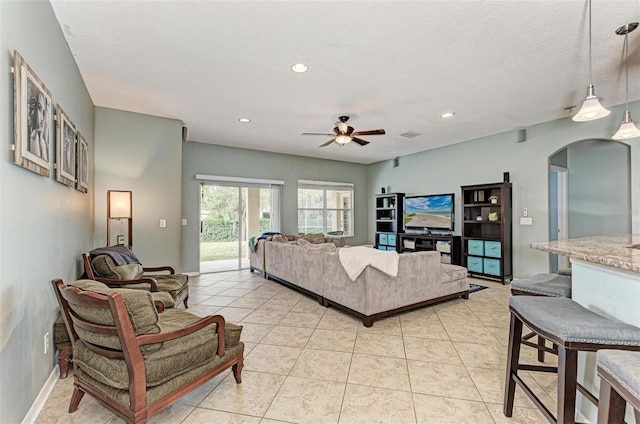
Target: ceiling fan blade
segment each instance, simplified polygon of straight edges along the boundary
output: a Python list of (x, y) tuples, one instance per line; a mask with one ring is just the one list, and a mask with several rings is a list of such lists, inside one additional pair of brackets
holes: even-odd
[(370, 143), (370, 142), (367, 141), (359, 138), (355, 137), (352, 136), (352, 141), (362, 146), (364, 146)]
[(300, 135), (318, 135), (329, 136), (333, 136), (336, 134), (328, 133), (303, 133)]
[(333, 137), (333, 138), (319, 146), (319, 147), (323, 147), (327, 146), (335, 141), (336, 137)]
[(376, 130), (360, 131), (356, 131), (351, 134), (357, 136), (362, 135), (383, 135), (385, 134), (385, 130), (383, 129), (378, 129)]

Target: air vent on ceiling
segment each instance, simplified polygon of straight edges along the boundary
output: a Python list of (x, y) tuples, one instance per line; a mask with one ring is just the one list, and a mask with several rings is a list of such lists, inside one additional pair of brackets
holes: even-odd
[(400, 135), (407, 138), (414, 138), (422, 134), (413, 131), (409, 131), (401, 134)]

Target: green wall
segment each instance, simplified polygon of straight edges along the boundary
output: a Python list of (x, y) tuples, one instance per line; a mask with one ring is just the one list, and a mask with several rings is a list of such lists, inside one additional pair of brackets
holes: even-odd
[[(44, 355), (44, 336), (47, 331), (53, 341), (53, 323), (57, 315), (58, 307), (50, 281), (54, 278), (62, 278), (66, 281), (73, 280), (81, 274), (80, 253), (90, 248), (93, 229), (93, 193), (84, 194), (56, 182), (54, 175), (47, 178), (13, 165), (13, 154), (9, 148), (13, 141), (13, 78), (10, 69), (13, 64), (13, 50), (17, 50), (51, 92), (53, 104), (59, 103), (89, 144), (90, 155), (94, 150), (94, 111), (92, 102), (49, 2), (39, 1), (0, 1), (0, 94), (0, 131), (2, 159), (0, 166), (0, 407), (2, 423), (17, 423), (23, 420), (55, 366), (55, 348), (50, 344), (48, 354)], [(51, 122), (52, 140), (55, 123)], [(93, 172), (89, 180), (93, 186)], [(53, 142), (50, 154), (54, 155)]]
[[(418, 153), (400, 158), (398, 167), (393, 169), (391, 159), (368, 166), (369, 196), (369, 226), (373, 229), (373, 196), (384, 186), (393, 191), (415, 194), (434, 194), (450, 192), (456, 193), (456, 235), (461, 233), (460, 185), (466, 185), (499, 182), (503, 180), (503, 172), (509, 172), (513, 188), (513, 242), (514, 274), (515, 278), (523, 278), (539, 272), (548, 272), (548, 254), (529, 248), (531, 242), (548, 240), (549, 215), (548, 210), (548, 174), (549, 158), (564, 147), (578, 141), (590, 139), (608, 139), (615, 132), (624, 110), (620, 106), (611, 108), (612, 112), (608, 118), (586, 123), (577, 123), (567, 118), (527, 127), (527, 141), (516, 144), (516, 130), (485, 137), (441, 148)], [(630, 187), (615, 186), (608, 189), (631, 192), (631, 209), (624, 196), (609, 196), (605, 201), (597, 196), (604, 186), (593, 189), (593, 198), (600, 210), (632, 210), (632, 227), (636, 232), (640, 230), (638, 208), (640, 201), (640, 149), (637, 139), (628, 141), (630, 151), (626, 158), (616, 154), (600, 157), (599, 161), (606, 161), (606, 167), (631, 169)], [(602, 230), (621, 230), (629, 227), (629, 216), (608, 217), (611, 225)], [(529, 217), (533, 218), (533, 226), (520, 226), (519, 221), (523, 208), (528, 208)], [(632, 116), (640, 116), (640, 101), (629, 104)], [(584, 161), (584, 152), (576, 152), (572, 161)], [(369, 231), (369, 242), (373, 242), (373, 231)]]
[[(96, 176), (95, 195), (95, 221), (94, 247), (106, 246), (106, 190), (131, 190), (133, 200), (133, 249), (144, 266), (171, 265), (179, 272), (181, 261), (181, 205), (182, 121), (105, 108), (97, 107), (95, 113), (95, 129), (96, 151), (95, 172)], [(166, 228), (160, 228), (160, 219), (166, 219)]]
[(609, 140), (585, 140), (568, 146), (567, 151), (568, 185), (568, 237), (573, 238), (598, 234), (627, 233), (631, 232), (631, 221), (630, 158), (629, 145)]
[(353, 245), (366, 243), (369, 236), (367, 221), (369, 191), (366, 178), (366, 165), (266, 152), (193, 142), (184, 142), (183, 148), (182, 193), (183, 217), (187, 219), (188, 225), (183, 227), (182, 242), (182, 269), (187, 272), (199, 272), (199, 182), (194, 179), (196, 174), (280, 180), (284, 181), (282, 205), (282, 233), (297, 233), (297, 179), (353, 183), (355, 193), (354, 208), (355, 233), (353, 238), (349, 238), (347, 243)]

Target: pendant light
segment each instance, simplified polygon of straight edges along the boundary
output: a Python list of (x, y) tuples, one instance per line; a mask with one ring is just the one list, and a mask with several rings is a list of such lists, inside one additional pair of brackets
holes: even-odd
[(587, 90), (587, 94), (585, 99), (582, 103), (581, 107), (577, 114), (573, 116), (572, 120), (579, 122), (591, 121), (605, 117), (610, 114), (610, 111), (604, 108), (599, 102), (603, 99), (596, 96), (593, 84), (592, 83), (592, 35), (591, 12), (591, 0), (588, 1), (589, 9), (589, 84)]
[(628, 71), (628, 34), (638, 27), (638, 23), (634, 22), (623, 26), (615, 30), (616, 34), (625, 36), (624, 44), (623, 48), (625, 56), (626, 95), (626, 109), (623, 118), (623, 120), (620, 124), (618, 131), (613, 135), (612, 139), (617, 140), (622, 140), (640, 137), (640, 131), (631, 119), (629, 108), (629, 94)]

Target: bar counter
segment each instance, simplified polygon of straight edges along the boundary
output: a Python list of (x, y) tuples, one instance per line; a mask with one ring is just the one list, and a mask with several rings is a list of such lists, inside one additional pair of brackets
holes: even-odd
[[(534, 242), (530, 246), (534, 249), (569, 257), (572, 265), (572, 299), (588, 309), (603, 316), (640, 327), (640, 234), (610, 234), (554, 241)], [(599, 381), (595, 372), (595, 354), (580, 352), (579, 359), (578, 380), (593, 393), (598, 395)], [(592, 422), (596, 422), (597, 409), (580, 394), (577, 399), (578, 409)], [(636, 422), (627, 407), (627, 422)]]

